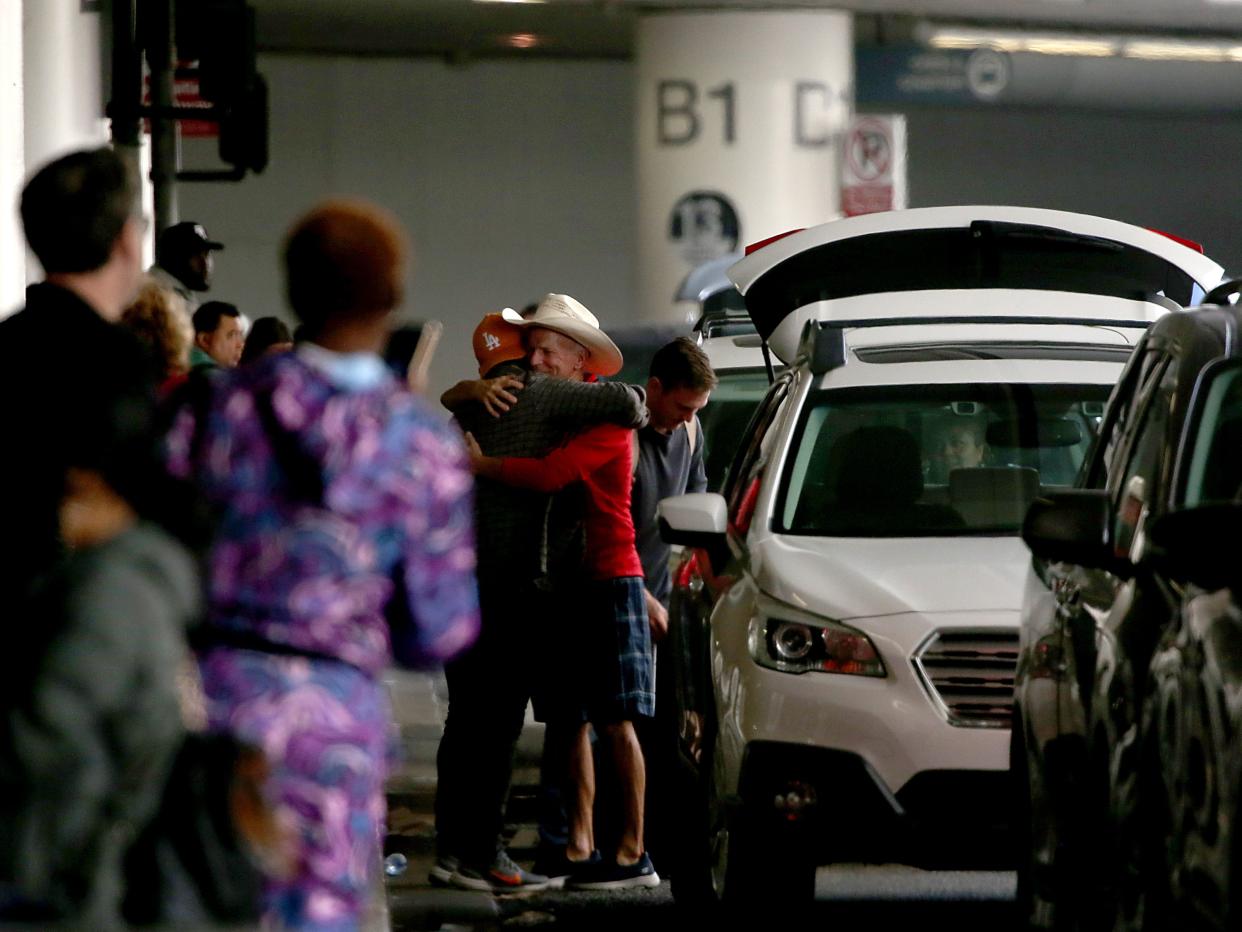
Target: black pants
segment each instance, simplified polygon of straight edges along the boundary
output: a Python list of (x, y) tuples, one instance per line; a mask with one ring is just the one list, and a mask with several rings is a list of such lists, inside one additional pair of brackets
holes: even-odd
[(437, 788), (435, 810), (438, 854), (455, 856), (472, 865), (488, 865), (499, 848), (516, 744), (523, 726), (526, 707), (546, 670), (548, 599), (532, 585), (494, 581), (480, 587), (482, 627), (479, 639), (468, 652), (445, 667), (449, 696), (449, 709), (437, 756)]

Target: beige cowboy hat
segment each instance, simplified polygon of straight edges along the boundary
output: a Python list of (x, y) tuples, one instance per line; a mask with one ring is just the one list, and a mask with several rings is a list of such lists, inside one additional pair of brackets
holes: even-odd
[(618, 347), (600, 328), (597, 318), (582, 304), (573, 297), (562, 294), (546, 294), (530, 317), (525, 318), (509, 307), (502, 311), (502, 319), (520, 327), (539, 327), (559, 333), (582, 345), (588, 353), (584, 368), (595, 375), (604, 376), (615, 375), (623, 366), (623, 356)]

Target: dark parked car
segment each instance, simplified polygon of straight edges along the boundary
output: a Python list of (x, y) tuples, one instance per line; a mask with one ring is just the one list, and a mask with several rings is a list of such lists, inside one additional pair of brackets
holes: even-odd
[(1172, 584), (1177, 603), (1175, 616), (1158, 645), (1150, 669), (1150, 722), (1163, 777), (1158, 810), (1171, 828), (1167, 861), (1173, 902), (1185, 928), (1242, 929), (1242, 825), (1237, 807), (1242, 800), (1242, 749), (1237, 740), (1242, 724), (1242, 563), (1238, 558), (1238, 536), (1242, 521), (1242, 359), (1230, 358), (1212, 365), (1201, 380), (1173, 479), (1173, 508), (1150, 529), (1144, 559)]
[(1024, 599), (1010, 759), (1023, 818), (1019, 856), (1019, 907), (1035, 929), (1184, 929), (1184, 907), (1194, 903), (1211, 928), (1239, 928), (1236, 914), (1226, 927), (1227, 894), (1242, 848), (1225, 828), (1231, 823), (1242, 758), (1231, 739), (1242, 710), (1242, 614), (1227, 585), (1242, 575), (1231, 566), (1242, 515), (1232, 502), (1242, 481), (1242, 313), (1230, 306), (1167, 314), (1139, 342), (1104, 415), (1095, 445), (1075, 489), (1039, 498), (1027, 514), (1023, 535), (1034, 556)]

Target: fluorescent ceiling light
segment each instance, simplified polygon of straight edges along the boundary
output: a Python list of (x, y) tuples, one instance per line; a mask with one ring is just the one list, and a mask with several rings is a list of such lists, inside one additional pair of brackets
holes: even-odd
[[(1242, 63), (1242, 43), (1111, 36), (1089, 36), (1067, 33), (1028, 33), (984, 30), (965, 27), (929, 28), (926, 43), (933, 48), (967, 50), (986, 48), (1009, 53), (1026, 53), (1056, 56), (1093, 57), (1122, 57), (1139, 60), (1166, 61)], [(1227, 2), (1242, 4), (1242, 0), (1227, 0)]]
[(1023, 50), (1032, 53), (1050, 55), (1063, 55), (1093, 57), (1108, 57), (1116, 53), (1116, 44), (1110, 41), (1089, 39), (1044, 37), (1035, 36), (1027, 39)]
[(988, 48), (1012, 53), (1025, 52), (1039, 54), (1096, 57), (1108, 57), (1117, 54), (1119, 43), (1114, 39), (1082, 36), (1070, 34), (1040, 34), (1006, 33), (969, 29), (944, 29), (933, 31), (927, 43), (935, 48), (950, 49), (967, 49)]
[(1216, 62), (1229, 60), (1230, 47), (1214, 43), (1198, 43), (1179, 41), (1145, 40), (1135, 40), (1126, 43), (1123, 54), (1128, 58), (1151, 60)]

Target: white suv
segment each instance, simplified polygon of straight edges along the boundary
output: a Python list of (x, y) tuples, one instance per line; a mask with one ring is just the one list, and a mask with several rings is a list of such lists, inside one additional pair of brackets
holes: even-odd
[(1008, 743), (1023, 575), (1029, 557), (1018, 534), (1026, 506), (1043, 488), (1071, 486), (1120, 370), (1141, 330), (1161, 313), (1193, 303), (1223, 278), (1220, 266), (1169, 237), (1100, 218), (1033, 209), (989, 207), (912, 210), (834, 222), (771, 242), (741, 260), (731, 271), (761, 335), (789, 369), (775, 380), (752, 419), (720, 493), (665, 499), (660, 512), (666, 539), (692, 548), (676, 577), (668, 657), (675, 663), (684, 819), (672, 877), (679, 900), (810, 897), (818, 863), (893, 859), (930, 864), (978, 862), (1001, 852), (1008, 807)]

